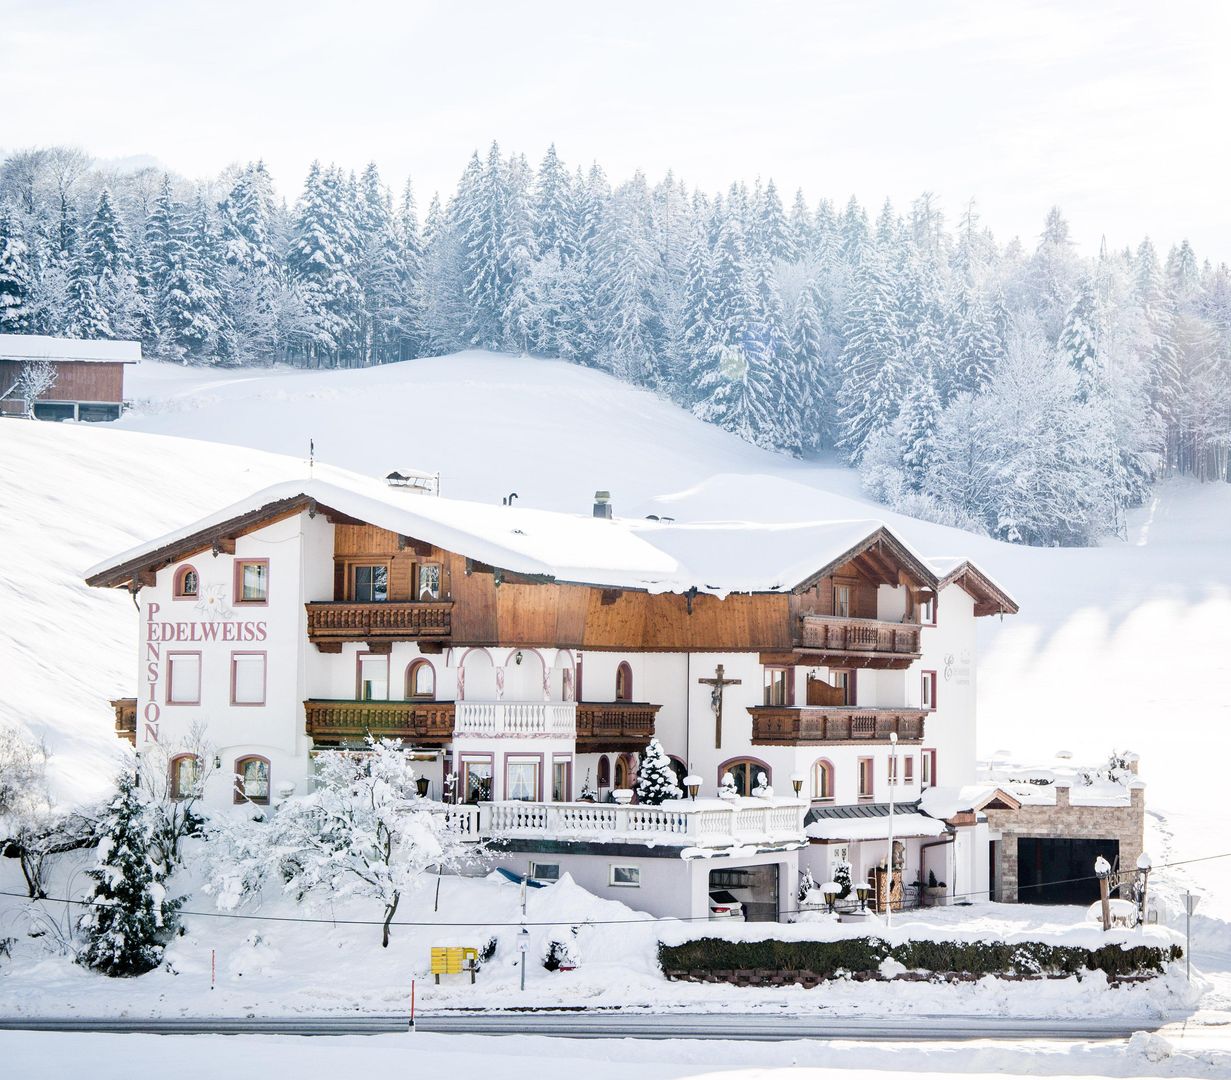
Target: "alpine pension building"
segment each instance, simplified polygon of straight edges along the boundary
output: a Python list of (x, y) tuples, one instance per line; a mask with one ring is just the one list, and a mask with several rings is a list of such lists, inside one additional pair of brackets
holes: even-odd
[[(885, 902), (897, 902), (933, 872), (951, 894), (988, 895), (990, 809), (1014, 809), (1011, 797), (975, 784), (975, 619), (1018, 610), (1010, 596), (969, 560), (929, 560), (875, 520), (773, 525), (618, 519), (602, 492), (589, 516), (443, 499), (420, 477), (395, 473), (385, 482), (318, 468), (318, 478), (279, 485), (91, 569), (90, 585), (130, 589), (139, 604), (140, 634), (136, 695), (115, 702), (118, 730), (141, 750), (156, 742), (170, 761), (172, 789), (185, 789), (206, 771), (206, 803), (272, 805), (311, 790), (314, 755), (362, 746), (367, 734), (401, 739), (426, 782), (426, 798), (457, 805), (450, 818), (475, 837), (492, 837), (504, 866), (548, 879), (568, 871), (585, 889), (657, 914), (704, 917), (714, 890), (734, 891), (750, 918), (777, 918), (792, 910), (803, 871), (824, 883), (842, 861)], [(655, 807), (628, 803), (640, 756), (655, 735), (696, 795)], [(895, 804), (892, 876), (887, 851), (890, 796)]]

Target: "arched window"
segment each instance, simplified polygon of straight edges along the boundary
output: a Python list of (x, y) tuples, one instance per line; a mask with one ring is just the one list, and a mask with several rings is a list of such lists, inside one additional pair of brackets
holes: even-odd
[(681, 792), (686, 792), (686, 787), (683, 781), (688, 774), (687, 766), (683, 760), (675, 755), (669, 755), (669, 764), (675, 776), (675, 780)]
[(171, 797), (177, 800), (199, 795), (199, 784), (201, 773), (201, 763), (199, 758), (192, 754), (181, 754), (172, 758), (170, 765)]
[(615, 760), (614, 789), (630, 789), (635, 781), (635, 768), (633, 755), (627, 754), (619, 754)]
[(435, 700), (435, 673), (432, 665), (428, 660), (418, 659), (412, 662), (407, 669), (406, 686), (406, 698), (416, 700)]
[(259, 756), (250, 756), (236, 760), (235, 771), (236, 776), (234, 798), (235, 803), (251, 802), (262, 805), (268, 805), (270, 800), (270, 766), (268, 760)]
[(758, 784), (760, 775), (764, 774), (767, 783), (772, 782), (772, 770), (763, 760), (747, 758), (729, 759), (718, 768), (718, 782), (721, 787), (727, 774), (731, 776), (737, 793), (743, 796), (750, 796)]
[(198, 573), (192, 565), (186, 564), (177, 569), (174, 578), (173, 596), (177, 599), (196, 599), (199, 594), (199, 580)]
[(812, 768), (812, 799), (819, 801), (832, 801), (834, 797), (834, 767), (831, 762), (825, 759), (817, 759)]
[(616, 669), (615, 701), (632, 701), (632, 675), (631, 666), (626, 662), (621, 662)]
[(611, 775), (610, 760), (607, 755), (601, 755), (598, 760), (597, 773), (597, 784), (599, 788), (611, 788)]

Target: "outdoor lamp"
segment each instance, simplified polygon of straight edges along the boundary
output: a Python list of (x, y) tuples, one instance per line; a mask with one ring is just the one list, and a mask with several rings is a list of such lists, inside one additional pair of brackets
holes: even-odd
[(866, 910), (866, 903), (868, 894), (870, 887), (867, 882), (858, 882), (853, 886), (860, 904), (861, 910)]
[(791, 778), (791, 782), (796, 798), (800, 797), (805, 780), (803, 776), (799, 774), (794, 774)]
[(694, 775), (689, 775), (684, 777), (683, 782), (691, 799), (695, 802), (703, 781), (701, 777)]
[(418, 797), (423, 798), (427, 797), (429, 786), (429, 779), (425, 776), (418, 776), (415, 781)]
[(220, 769), (222, 766), (222, 764), (220, 756), (216, 754), (214, 758), (213, 764), (215, 769)]
[(1137, 870), (1147, 873), (1152, 869), (1152, 863), (1148, 853), (1142, 852), (1138, 857), (1136, 861)]

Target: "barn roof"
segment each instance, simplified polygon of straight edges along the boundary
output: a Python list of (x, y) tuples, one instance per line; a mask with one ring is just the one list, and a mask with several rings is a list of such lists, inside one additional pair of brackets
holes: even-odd
[(41, 335), (2, 334), (0, 338), (0, 360), (30, 361), (34, 360), (82, 362), (87, 363), (138, 363), (142, 359), (140, 341), (126, 341), (64, 338)]

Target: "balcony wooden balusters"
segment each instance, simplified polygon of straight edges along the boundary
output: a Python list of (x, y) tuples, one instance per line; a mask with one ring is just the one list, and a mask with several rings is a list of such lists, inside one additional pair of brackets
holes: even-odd
[(613, 752), (642, 750), (654, 735), (656, 717), (661, 705), (619, 701), (615, 702), (581, 702), (576, 705), (576, 737), (578, 752)]
[(868, 742), (888, 742), (891, 734), (897, 733), (899, 741), (906, 743), (922, 742), (925, 710), (902, 708), (855, 708), (844, 706), (822, 707), (789, 707), (767, 706), (748, 709), (753, 718), (752, 741), (754, 745), (815, 745)]
[(396, 738), (431, 744), (448, 742), (453, 736), (455, 704), (451, 702), (309, 700), (305, 702), (305, 731), (319, 746), (347, 742), (360, 742), (369, 734), (378, 737)]
[(904, 668), (920, 656), (920, 624), (807, 614), (801, 617), (799, 647), (806, 652), (815, 653), (820, 660), (831, 659), (853, 667)]
[(308, 638), (323, 651), (335, 651), (345, 642), (382, 642), (428, 640), (447, 640), (451, 634), (452, 601), (433, 602), (314, 602), (306, 604)]

